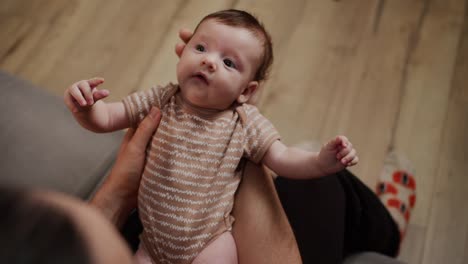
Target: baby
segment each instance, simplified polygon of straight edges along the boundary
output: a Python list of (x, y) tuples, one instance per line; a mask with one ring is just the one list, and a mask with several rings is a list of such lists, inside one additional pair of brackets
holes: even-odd
[(155, 87), (149, 90), (135, 93), (125, 98), (121, 102), (105, 103), (101, 100), (109, 95), (109, 91), (96, 89), (103, 81), (102, 77), (81, 81), (70, 86), (65, 93), (65, 102), (77, 120), (83, 127), (96, 132), (108, 132), (137, 125), (151, 110), (152, 106), (159, 108), (162, 116), (158, 131), (154, 135), (149, 146), (146, 165), (141, 180), (138, 196), (138, 209), (144, 228), (141, 235), (142, 245), (137, 253), (141, 261), (147, 257), (148, 263), (237, 263), (236, 246), (230, 231), (234, 220), (231, 214), (235, 193), (241, 179), (244, 158), (257, 163), (262, 163), (278, 174), (286, 177), (302, 179), (324, 176), (341, 170), (358, 162), (356, 151), (346, 137), (338, 136), (323, 146), (318, 154), (288, 147), (279, 140), (280, 136), (271, 123), (259, 113), (256, 107), (247, 103), (265, 78), (273, 59), (270, 36), (259, 21), (247, 12), (236, 10), (226, 10), (209, 14), (201, 20), (183, 51), (177, 66), (177, 84)]

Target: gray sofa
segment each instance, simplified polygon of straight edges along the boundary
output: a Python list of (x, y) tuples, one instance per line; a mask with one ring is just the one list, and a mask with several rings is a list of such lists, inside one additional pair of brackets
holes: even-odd
[(74, 195), (83, 198), (87, 198), (101, 180), (107, 169), (111, 166), (119, 146), (123, 133), (97, 134), (85, 130), (76, 123), (61, 99), (12, 76), (0, 70), (0, 120), (1, 124), (0, 135), (0, 148), (2, 152), (2, 159), (0, 159), (0, 166), (2, 173), (1, 184), (12, 184), (29, 187), (38, 187), (56, 190)]
[[(5, 184), (48, 189), (64, 192), (81, 198), (86, 199), (93, 193), (108, 171), (112, 164), (123, 136), (122, 131), (110, 134), (96, 134), (85, 130), (76, 123), (64, 105), (62, 99), (34, 86), (7, 73), (0, 71), (0, 147), (2, 154), (0, 161), (0, 167), (1, 173), (0, 184)], [(366, 252), (348, 258), (346, 263), (351, 264), (374, 263), (395, 264), (402, 263), (375, 253)]]

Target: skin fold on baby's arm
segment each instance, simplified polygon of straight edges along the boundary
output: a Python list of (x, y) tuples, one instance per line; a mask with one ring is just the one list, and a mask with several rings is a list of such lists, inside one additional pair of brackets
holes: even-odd
[(66, 89), (64, 95), (64, 100), (67, 107), (72, 113), (76, 120), (85, 128), (94, 132), (100, 133), (111, 132), (130, 127), (130, 122), (125, 112), (124, 104), (121, 102), (106, 103), (101, 100), (109, 96), (110, 92), (104, 89), (98, 89), (97, 87), (103, 83), (105, 79), (97, 77), (88, 80), (84, 80), (76, 82)]

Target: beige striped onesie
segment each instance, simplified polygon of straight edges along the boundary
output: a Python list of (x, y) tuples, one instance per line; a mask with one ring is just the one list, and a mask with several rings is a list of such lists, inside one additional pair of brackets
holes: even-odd
[(279, 134), (270, 122), (260, 114), (257, 108), (248, 104), (236, 105), (224, 111), (215, 113), (206, 113), (184, 102), (180, 95), (177, 85), (171, 84), (164, 87), (158, 87), (130, 95), (123, 100), (127, 114), (133, 126), (137, 125), (148, 113), (152, 105), (161, 109), (162, 117), (159, 127), (152, 139), (149, 147), (146, 165), (139, 188), (138, 203), (139, 212), (144, 228), (141, 237), (144, 247), (155, 263), (190, 263), (207, 245), (221, 234), (231, 229), (234, 220), (231, 214), (234, 200), (234, 196), (241, 179), (241, 159), (246, 158), (256, 163), (260, 162), (270, 145), (279, 138)]

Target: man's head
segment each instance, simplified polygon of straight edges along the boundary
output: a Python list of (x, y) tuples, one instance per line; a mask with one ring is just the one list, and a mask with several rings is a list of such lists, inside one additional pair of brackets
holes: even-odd
[(5, 186), (0, 186), (0, 209), (2, 213), (0, 220), (0, 263), (78, 263), (83, 264), (92, 263), (96, 264), (105, 263), (134, 263), (130, 250), (112, 224), (98, 211), (87, 204), (70, 196), (54, 192), (38, 190), (26, 190)]
[(225, 10), (210, 14), (203, 18), (197, 26), (193, 36), (185, 48), (177, 67), (177, 75), (183, 98), (197, 106), (221, 110), (226, 109), (234, 102), (245, 103), (256, 90), (260, 82), (266, 79), (268, 72), (273, 60), (271, 39), (261, 23), (254, 17), (245, 11), (233, 10)]

